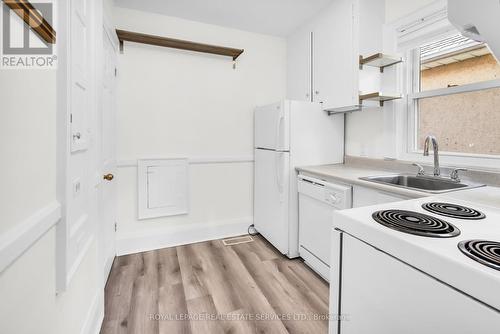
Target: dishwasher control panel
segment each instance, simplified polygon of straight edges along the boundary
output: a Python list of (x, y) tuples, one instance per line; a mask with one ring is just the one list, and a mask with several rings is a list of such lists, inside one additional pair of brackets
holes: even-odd
[(334, 192), (327, 191), (325, 195), (325, 201), (328, 202), (333, 205), (341, 205), (342, 203), (342, 195)]
[(298, 192), (311, 197), (328, 204), (338, 209), (347, 209), (352, 207), (352, 186), (337, 184), (318, 179), (302, 175), (299, 175), (298, 182)]

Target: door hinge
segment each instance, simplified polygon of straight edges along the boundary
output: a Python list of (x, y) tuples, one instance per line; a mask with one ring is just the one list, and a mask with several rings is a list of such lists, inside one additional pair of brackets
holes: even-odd
[(117, 68), (115, 66), (114, 72), (116, 78), (117, 75)]
[(71, 124), (73, 120), (73, 116), (71, 113), (70, 115), (70, 122)]
[(117, 224), (115, 221), (114, 225), (114, 229), (116, 233), (117, 231)]

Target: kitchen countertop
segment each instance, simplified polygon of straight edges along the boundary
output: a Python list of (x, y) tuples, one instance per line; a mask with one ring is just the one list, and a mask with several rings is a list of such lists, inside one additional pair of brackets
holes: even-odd
[(319, 178), (326, 181), (339, 182), (371, 188), (395, 194), (398, 194), (410, 198), (418, 198), (431, 196), (434, 194), (419, 191), (382, 184), (359, 179), (360, 177), (388, 175), (396, 174), (396, 172), (384, 170), (368, 168), (363, 168), (355, 167), (343, 164), (333, 164), (331, 165), (309, 166), (299, 167), (295, 168), (302, 174)]
[(489, 186), (465, 190), (454, 191), (440, 194), (434, 194), (372, 182), (360, 179), (360, 177), (395, 174), (398, 172), (369, 168), (363, 168), (342, 164), (333, 164), (331, 165), (310, 166), (300, 167), (296, 169), (302, 174), (319, 178), (326, 181), (338, 182), (362, 186), (404, 196), (410, 198), (435, 197), (452, 200), (454, 199), (478, 204), (500, 209), (500, 187), (495, 187)]
[[(500, 210), (500, 188), (498, 187), (488, 186), (484, 187), (466, 190), (451, 192), (443, 194), (437, 195), (436, 198), (450, 200), (448, 201), (458, 200), (466, 202), (473, 204), (478, 204), (483, 206), (487, 206), (495, 209)], [(500, 231), (500, 224), (499, 229)]]

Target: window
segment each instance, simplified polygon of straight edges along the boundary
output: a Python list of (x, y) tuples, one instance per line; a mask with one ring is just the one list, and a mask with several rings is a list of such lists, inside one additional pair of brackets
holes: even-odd
[(409, 74), (411, 79), (409, 92), (410, 131), (409, 150), (413, 152), (421, 150), (426, 136), (431, 134), (437, 137), (441, 151), (453, 154), (500, 156), (500, 65), (491, 54), (485, 45), (456, 34), (427, 44), (422, 44), (408, 53)]

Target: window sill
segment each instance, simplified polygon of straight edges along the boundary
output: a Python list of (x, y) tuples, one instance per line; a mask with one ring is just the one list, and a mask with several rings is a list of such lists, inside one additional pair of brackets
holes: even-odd
[[(463, 154), (451, 152), (440, 152), (439, 154), (440, 162), (443, 167), (467, 167), (475, 170), (500, 173), (500, 156), (496, 155)], [(422, 163), (429, 165), (433, 164), (433, 154), (431, 151), (428, 156), (423, 156), (423, 151), (412, 151), (402, 153), (399, 159), (407, 161)]]

